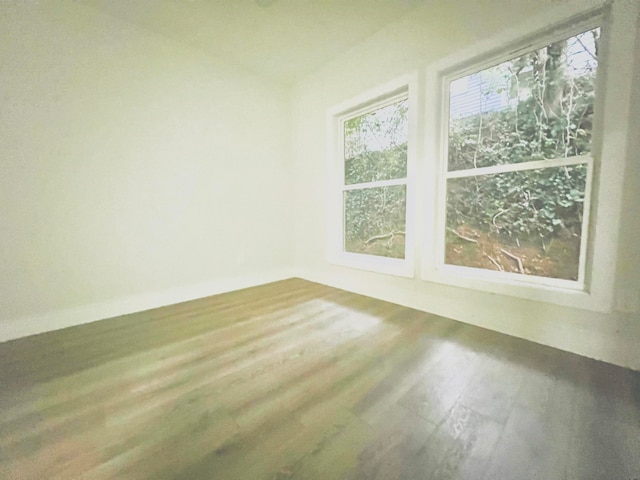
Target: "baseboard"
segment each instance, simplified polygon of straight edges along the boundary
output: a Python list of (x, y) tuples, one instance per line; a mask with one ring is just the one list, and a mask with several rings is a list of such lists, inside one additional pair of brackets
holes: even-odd
[(200, 284), (174, 288), (163, 291), (131, 296), (93, 304), (49, 312), (42, 314), (12, 319), (0, 323), (0, 342), (83, 324), (187, 301), (282, 280), (295, 276), (295, 272), (288, 268), (244, 276), (225, 278)]

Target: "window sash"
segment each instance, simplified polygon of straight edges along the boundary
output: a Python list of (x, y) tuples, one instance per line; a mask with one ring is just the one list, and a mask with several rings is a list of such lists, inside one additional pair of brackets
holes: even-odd
[(406, 183), (408, 174), (408, 165), (409, 161), (407, 156), (407, 176), (395, 179), (349, 184), (345, 183), (345, 166), (346, 162), (345, 153), (345, 123), (348, 121), (386, 107), (404, 100), (409, 100), (409, 95), (407, 90), (386, 97), (372, 100), (365, 105), (354, 109), (349, 110), (340, 115), (338, 123), (339, 129), (339, 143), (338, 141), (340, 165), (338, 171), (341, 179), (340, 184), (342, 191), (354, 188), (366, 188), (365, 185), (370, 186), (387, 186), (399, 184), (392, 182), (403, 181)]
[[(587, 291), (586, 279), (587, 251), (589, 243), (590, 219), (592, 197), (593, 169), (593, 158), (589, 156), (580, 156), (559, 159), (504, 165), (474, 169), (470, 169), (477, 174), (456, 175), (460, 172), (469, 172), (469, 170), (448, 172), (454, 174), (450, 178), (445, 174), (441, 176), (442, 181), (440, 187), (441, 192), (437, 218), (436, 255), (436, 270), (446, 273), (468, 278), (480, 278), (484, 280), (509, 281), (522, 285), (554, 287), (570, 290)], [(493, 171), (481, 175), (545, 168), (549, 168), (567, 165), (580, 165), (587, 164), (587, 175), (583, 208), (583, 218), (581, 228), (581, 238), (577, 280), (570, 280), (489, 270), (477, 267), (454, 265), (445, 263), (446, 237), (447, 197), (447, 183), (449, 179), (473, 176), (478, 176), (477, 171), (491, 169), (498, 167), (525, 165), (532, 168), (523, 168), (516, 170)], [(544, 167), (530, 167), (539, 163), (544, 163)]]
[[(443, 176), (442, 184), (443, 202), (438, 221), (437, 252), (436, 268), (442, 272), (470, 278), (492, 279), (498, 281), (508, 281), (522, 285), (551, 287), (579, 291), (587, 291), (586, 277), (587, 257), (587, 249), (589, 244), (590, 218), (593, 186), (594, 160), (592, 156), (578, 156), (572, 157), (504, 165), (466, 170), (473, 172), (467, 175), (457, 175), (460, 171), (451, 172), (452, 176)], [(584, 196), (579, 256), (578, 261), (578, 280), (572, 280), (492, 270), (476, 267), (449, 264), (445, 263), (447, 202), (447, 182), (451, 179), (502, 173), (559, 167), (560, 166), (587, 165), (587, 175)], [(495, 171), (495, 167), (511, 167), (520, 165), (524, 168)], [(479, 174), (473, 170), (485, 170), (485, 173)], [(539, 167), (535, 164), (545, 164)]]

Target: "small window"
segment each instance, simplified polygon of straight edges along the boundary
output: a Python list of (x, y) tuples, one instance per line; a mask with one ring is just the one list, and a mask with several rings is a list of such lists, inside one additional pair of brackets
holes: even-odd
[(584, 280), (586, 242), (593, 161), (591, 154), (600, 28), (594, 28), (524, 52), (501, 63), (447, 77), (448, 115), (446, 125), (444, 191), (446, 197), (440, 257), (445, 265), (494, 271), (503, 277), (555, 285), (581, 285)]
[(343, 252), (404, 260), (406, 253), (407, 162), (408, 125), (408, 100), (405, 94), (378, 102), (356, 113), (343, 116), (340, 121), (342, 145), (341, 161), (344, 173), (341, 184), (343, 223)]

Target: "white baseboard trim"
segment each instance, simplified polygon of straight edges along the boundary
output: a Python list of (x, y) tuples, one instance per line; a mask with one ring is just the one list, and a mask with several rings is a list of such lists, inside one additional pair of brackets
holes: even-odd
[(178, 287), (163, 291), (130, 296), (93, 304), (49, 312), (42, 314), (12, 319), (0, 323), (0, 342), (83, 324), (183, 302), (196, 299), (291, 278), (295, 276), (293, 269), (286, 268), (244, 276), (225, 278), (204, 283), (182, 287)]

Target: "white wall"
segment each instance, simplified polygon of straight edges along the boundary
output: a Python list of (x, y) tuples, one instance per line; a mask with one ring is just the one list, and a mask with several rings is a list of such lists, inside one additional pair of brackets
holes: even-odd
[(289, 191), (290, 169), (289, 93), (225, 63), (219, 62), (74, 2), (2, 2), (0, 14), (0, 340), (166, 304), (281, 277), (291, 261)]
[[(417, 268), (415, 280), (349, 269), (329, 264), (326, 260), (328, 226), (326, 217), (328, 161), (327, 132), (327, 110), (402, 75), (418, 74), (420, 87), (425, 87), (429, 73), (448, 59), (462, 52), (477, 54), (507, 38), (517, 38), (525, 32), (548, 26), (558, 19), (567, 18), (598, 5), (597, 1), (582, 0), (570, 2), (529, 2), (513, 0), (452, 1), (433, 2), (383, 30), (297, 85), (294, 91), (292, 120), (294, 144), (295, 206), (295, 260), (302, 277), (373, 296), (620, 365), (640, 369), (640, 267), (640, 215), (639, 141), (636, 132), (640, 131), (638, 103), (640, 60), (632, 50), (637, 37), (638, 4), (632, 0), (618, 0), (614, 2), (610, 59), (617, 66), (609, 71), (605, 120), (606, 151), (613, 154), (601, 163), (607, 179), (600, 187), (604, 199), (599, 206), (597, 234), (600, 247), (596, 263), (602, 271), (594, 271), (604, 291), (609, 290), (612, 307), (606, 313), (549, 303), (542, 293), (539, 301), (457, 287), (421, 280)], [(420, 145), (418, 157), (423, 166), (433, 160), (427, 147)], [(427, 111), (422, 117), (421, 129), (435, 128)], [(417, 260), (431, 253), (418, 241)], [(634, 97), (630, 99), (630, 79), (635, 71)], [(419, 104), (425, 105), (426, 92), (420, 91)], [(628, 108), (635, 101), (633, 112)]]

